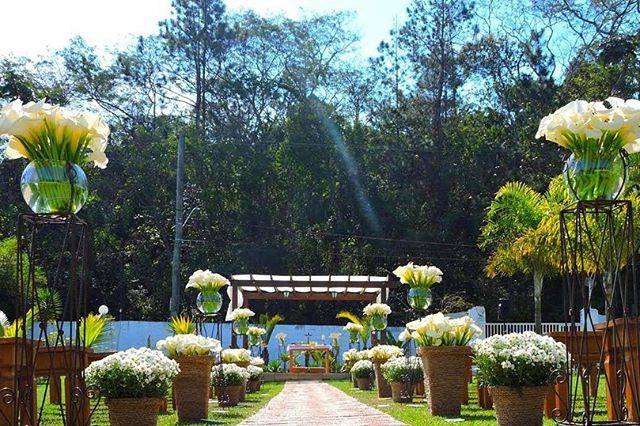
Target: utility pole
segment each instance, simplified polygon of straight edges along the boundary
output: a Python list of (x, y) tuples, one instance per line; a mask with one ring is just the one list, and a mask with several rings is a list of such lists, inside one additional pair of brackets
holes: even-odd
[(184, 134), (181, 134), (178, 139), (177, 162), (176, 191), (176, 196), (174, 242), (172, 265), (172, 287), (170, 305), (170, 311), (172, 316), (177, 316), (180, 305), (180, 273), (181, 251), (181, 246), (183, 234), (183, 223), (184, 205), (183, 200), (184, 178), (184, 159), (185, 143)]

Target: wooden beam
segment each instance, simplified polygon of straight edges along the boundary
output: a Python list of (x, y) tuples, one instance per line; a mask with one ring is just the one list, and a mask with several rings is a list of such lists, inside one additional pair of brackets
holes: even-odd
[(246, 280), (231, 280), (231, 287), (254, 286), (269, 286), (273, 287), (282, 286), (295, 288), (318, 287), (328, 287), (332, 286), (337, 287), (362, 288), (398, 288), (400, 284), (399, 281), (383, 281), (379, 282), (373, 281), (315, 281), (311, 282), (307, 281), (287, 281), (275, 280), (271, 281), (267, 280), (258, 280), (254, 281)]
[(377, 297), (377, 293), (338, 293), (334, 299), (331, 293), (301, 293), (291, 292), (288, 297), (285, 297), (283, 293), (278, 292), (274, 293), (265, 293), (243, 292), (245, 300), (276, 300), (309, 301), (374, 301)]

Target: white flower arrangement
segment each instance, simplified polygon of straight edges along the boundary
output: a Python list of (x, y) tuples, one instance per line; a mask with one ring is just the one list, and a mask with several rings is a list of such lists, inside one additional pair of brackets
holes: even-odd
[(231, 363), (226, 364), (222, 364), (212, 367), (211, 378), (212, 385), (217, 387), (234, 386), (239, 386), (244, 384), (249, 378), (250, 374), (246, 369)]
[(261, 379), (263, 374), (263, 370), (261, 367), (253, 365), (249, 365), (246, 370), (249, 374), (249, 380), (259, 380)]
[(265, 362), (264, 362), (263, 358), (259, 357), (251, 357), (250, 364), (251, 366), (255, 366), (260, 367), (264, 366)]
[(208, 270), (197, 270), (190, 276), (185, 289), (194, 288), (200, 291), (218, 291), (222, 288), (230, 284), (229, 280), (220, 274), (214, 273), (207, 269)]
[(357, 324), (352, 322), (349, 322), (342, 328), (346, 331), (350, 333), (361, 333), (363, 332), (364, 328), (361, 324)]
[(255, 313), (249, 309), (245, 308), (237, 308), (233, 310), (229, 316), (229, 320), (233, 321), (242, 320), (246, 320), (255, 315)]
[(266, 330), (264, 328), (256, 326), (250, 326), (247, 331), (247, 336), (252, 336), (259, 337), (265, 334), (266, 334)]
[(342, 354), (343, 361), (346, 363), (353, 363), (356, 361), (360, 360), (359, 356), (358, 355), (358, 351), (355, 349), (349, 349)]
[(445, 316), (441, 313), (437, 313), (409, 323), (405, 327), (412, 332), (411, 336), (418, 346), (422, 347), (435, 346), (466, 346), (473, 339), (481, 335), (482, 331), (475, 323), (472, 318), (467, 316), (455, 319), (451, 319)]
[(357, 360), (369, 360), (369, 350), (362, 350), (357, 352)]
[(608, 153), (616, 156), (621, 148), (630, 153), (640, 152), (640, 101), (633, 99), (625, 100), (614, 97), (609, 97), (603, 102), (588, 102), (584, 100), (578, 100), (571, 102), (542, 119), (536, 134), (536, 139), (542, 137), (572, 151), (576, 156), (581, 157), (594, 152)]
[(375, 363), (384, 363), (393, 358), (399, 357), (404, 355), (404, 351), (400, 348), (396, 346), (392, 345), (378, 345), (372, 347), (368, 352), (369, 359)]
[(406, 328), (399, 334), (398, 339), (398, 341), (403, 342), (409, 341), (412, 340), (412, 336), (411, 332), (407, 329)]
[(101, 360), (94, 362), (85, 369), (87, 385), (94, 386), (99, 390), (101, 395), (111, 399), (124, 398), (164, 397), (176, 376), (180, 372), (178, 363), (168, 358), (160, 352), (147, 348), (135, 348), (110, 355)]
[(169, 357), (186, 356), (205, 356), (222, 351), (220, 341), (215, 339), (193, 334), (179, 334), (174, 336), (170, 336), (157, 342), (156, 348), (166, 353)]
[(104, 152), (107, 146), (110, 129), (99, 115), (87, 112), (78, 112), (56, 105), (49, 104), (44, 101), (24, 103), (18, 99), (2, 107), (0, 111), (0, 135), (9, 135), (9, 141), (6, 147), (5, 156), (9, 159), (26, 158), (31, 161), (54, 160), (68, 161), (82, 166), (90, 162), (102, 169), (106, 168), (108, 160)]
[(549, 385), (554, 381), (554, 373), (563, 370), (567, 362), (567, 354), (565, 345), (548, 336), (542, 336), (532, 332), (524, 332), (505, 335), (495, 335), (485, 339), (479, 340), (473, 345), (475, 362), (479, 369), (478, 376), (480, 381), (486, 385), (493, 386), (509, 386), (513, 387)]
[(222, 350), (221, 354), (221, 358), (223, 363), (238, 363), (238, 362), (242, 363), (251, 362), (252, 360), (251, 352), (249, 350), (241, 348), (233, 349), (230, 348)]
[(411, 357), (397, 357), (390, 360), (382, 365), (381, 368), (384, 378), (389, 382), (410, 383), (417, 383), (424, 380), (421, 358), (413, 356)]
[(386, 304), (380, 303), (374, 303), (372, 304), (368, 304), (363, 310), (364, 315), (369, 317), (374, 316), (387, 316), (392, 312), (390, 307)]
[(410, 261), (407, 265), (396, 268), (393, 272), (400, 280), (401, 283), (406, 284), (413, 288), (429, 288), (436, 284), (441, 282), (443, 273), (440, 269), (434, 266), (425, 266), (415, 265)]
[(358, 360), (353, 366), (350, 371), (353, 376), (357, 378), (372, 378), (374, 375), (374, 368), (372, 362), (368, 360)]

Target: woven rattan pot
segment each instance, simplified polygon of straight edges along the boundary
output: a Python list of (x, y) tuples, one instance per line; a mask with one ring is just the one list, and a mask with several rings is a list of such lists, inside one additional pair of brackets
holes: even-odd
[(376, 385), (378, 396), (380, 398), (390, 398), (392, 395), (392, 391), (390, 385), (384, 377), (381, 370), (381, 362), (375, 362), (374, 365)]
[(388, 385), (390, 385), (392, 393), (392, 401), (399, 403), (411, 403), (413, 399), (414, 389), (414, 383), (392, 382)]
[(549, 390), (549, 386), (532, 386), (518, 388), (502, 386), (488, 388), (493, 400), (497, 419), (500, 426), (541, 426), (543, 423), (543, 408), (545, 397)]
[(435, 346), (419, 348), (423, 365), (425, 380), (425, 387), (431, 415), (460, 415), (461, 405), (461, 396), (466, 387), (468, 360), (472, 352), (470, 346)]
[(158, 415), (160, 402), (160, 398), (122, 398), (118, 399), (107, 399), (106, 404), (108, 408), (109, 424), (112, 426), (130, 426), (134, 424), (140, 426), (153, 426), (157, 425)]
[(355, 379), (357, 380), (358, 389), (363, 390), (371, 390), (372, 388), (372, 380), (369, 378), (359, 378)]
[(260, 383), (260, 379), (251, 379), (253, 380), (248, 380), (246, 386), (246, 392), (249, 393), (254, 393), (258, 391), (259, 389)]
[(414, 394), (417, 395), (421, 396), (425, 396), (425, 390), (424, 381), (420, 381), (416, 383), (414, 383)]
[(178, 418), (180, 422), (185, 422), (204, 419), (208, 418), (208, 404), (211, 375), (211, 370), (214, 363), (214, 356), (186, 356), (174, 358), (179, 364), (180, 372), (174, 380), (174, 387), (176, 407)]
[(244, 386), (240, 385), (233, 386), (215, 387), (215, 393), (218, 400), (218, 405), (221, 407), (230, 407), (238, 405), (240, 401), (240, 396), (243, 391), (243, 387)]

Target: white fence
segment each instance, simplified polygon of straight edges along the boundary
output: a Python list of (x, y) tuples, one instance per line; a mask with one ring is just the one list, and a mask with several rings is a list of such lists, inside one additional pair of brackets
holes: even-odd
[[(535, 327), (535, 323), (485, 323), (484, 328), (484, 337), (487, 337), (498, 334), (519, 333), (527, 331), (534, 331)], [(566, 327), (565, 323), (542, 323), (542, 333), (544, 334), (550, 332), (564, 331)]]

